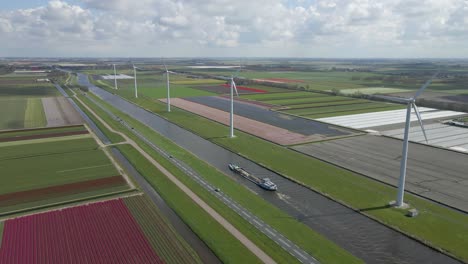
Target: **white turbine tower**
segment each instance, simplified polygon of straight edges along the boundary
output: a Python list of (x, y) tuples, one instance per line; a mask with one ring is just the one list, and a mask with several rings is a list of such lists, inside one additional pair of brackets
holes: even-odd
[(237, 96), (238, 96), (238, 93), (235, 81), (234, 80), (235, 77), (237, 77), (239, 70), (236, 72), (236, 76), (232, 75), (231, 74), (230, 83), (230, 138), (234, 138), (235, 137), (234, 132), (234, 90)]
[(114, 81), (115, 89), (117, 90), (118, 89), (117, 82), (116, 73), (116, 69), (115, 64), (113, 64), (114, 74)]
[(170, 79), (169, 74), (170, 76), (170, 70), (169, 72), (165, 63), (164, 64), (164, 65), (166, 73), (166, 77), (167, 91), (167, 112), (169, 112), (171, 111), (170, 94)]
[(407, 104), (406, 119), (403, 144), (402, 155), (400, 167), (400, 176), (398, 184), (398, 191), (395, 206), (402, 208), (406, 206), (404, 203), (404, 199), (405, 181), (407, 165), (408, 144), (409, 138), (409, 133), (411, 118), (411, 113), (412, 107), (416, 115), (425, 138), (427, 144), (428, 141), (421, 117), (421, 116), (415, 103), (418, 96), (430, 85), (432, 81), (438, 74), (438, 71), (428, 80), (420, 88), (413, 97), (409, 98), (403, 98), (384, 96), (378, 96), (395, 102)]
[(133, 63), (134, 77), (134, 82), (135, 94), (135, 98), (138, 98), (138, 94), (137, 79), (136, 70), (140, 68), (136, 67)]

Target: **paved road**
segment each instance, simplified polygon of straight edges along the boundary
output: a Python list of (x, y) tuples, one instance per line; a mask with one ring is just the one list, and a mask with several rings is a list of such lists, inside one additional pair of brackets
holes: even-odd
[[(122, 155), (118, 149), (112, 148), (111, 150), (115, 158), (119, 160), (120, 164), (125, 167), (126, 171), (133, 177), (142, 189), (155, 204), (158, 208), (176, 229), (178, 234), (191, 246), (203, 262), (213, 264), (222, 263), (220, 260), (211, 250), (183, 221), (165, 202), (160, 196), (139, 173), (135, 169), (126, 158)], [(81, 115), (88, 125), (104, 144), (111, 144), (111, 142), (105, 135), (88, 116), (88, 115), (81, 110), (78, 106), (59, 85), (55, 84), (56, 88), (71, 102), (73, 106)]]
[[(459, 263), (459, 262), (364, 216), (311, 190), (294, 183), (258, 165), (208, 141), (130, 103), (117, 96), (91, 85), (85, 76), (80, 73), (79, 78), (80, 84), (89, 86), (90, 90), (104, 100), (125, 112), (129, 115), (152, 128), (156, 131), (175, 142), (180, 146), (190, 151), (205, 161), (244, 185), (266, 200), (347, 250), (368, 263)], [(264, 191), (254, 184), (230, 172), (226, 165), (231, 162), (235, 162), (258, 176), (269, 176), (279, 187), (279, 191), (274, 193)]]
[[(406, 183), (406, 189), (412, 192), (462, 210), (468, 213), (468, 155), (418, 144), (410, 143)], [(379, 136), (366, 135), (356, 137), (304, 145), (293, 148), (304, 153), (350, 169), (395, 186), (398, 181), (402, 147), (402, 140)]]
[[(352, 131), (315, 121), (283, 114), (240, 102), (236, 101), (234, 103), (234, 111), (236, 115), (242, 116), (261, 122), (265, 123), (304, 135), (313, 135), (317, 134), (329, 137), (343, 136), (352, 134)], [(230, 104), (228, 99), (214, 96), (207, 96), (205, 97), (200, 97), (184, 98), (187, 100), (212, 107), (223, 111), (230, 112)]]
[(201, 186), (225, 204), (239, 215), (272, 240), (302, 263), (307, 263), (314, 264), (319, 263), (318, 261), (273, 228), (258, 218), (248, 210), (236, 202), (227, 195), (217, 190), (218, 189), (205, 180), (193, 169), (182, 161), (175, 158), (165, 151), (154, 144), (140, 133), (100, 104), (92, 98), (88, 98), (92, 101), (116, 120), (120, 122), (124, 126), (153, 149), (167, 159), (187, 175), (196, 181)]

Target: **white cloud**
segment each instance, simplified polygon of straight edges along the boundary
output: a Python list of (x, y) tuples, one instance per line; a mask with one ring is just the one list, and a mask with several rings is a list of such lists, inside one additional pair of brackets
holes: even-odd
[[(351, 57), (356, 56), (399, 57), (403, 55), (467, 57), (468, 23), (468, 0), (381, 0), (377, 1), (365, 0), (289, 0), (141, 0), (82, 0), (75, 4), (70, 4), (65, 1), (50, 1), (46, 6), (0, 13), (0, 49), (10, 53), (30, 52), (24, 55), (125, 56), (176, 56), (180, 55), (201, 56), (219, 55), (228, 56), (310, 56)], [(29, 46), (40, 47), (42, 51), (28, 50)]]

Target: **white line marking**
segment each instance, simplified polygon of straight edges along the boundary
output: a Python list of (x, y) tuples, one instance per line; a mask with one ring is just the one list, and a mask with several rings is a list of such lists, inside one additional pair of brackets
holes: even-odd
[(286, 246), (288, 247), (292, 247), (288, 244), (290, 243), (285, 242), (283, 239), (279, 238), (277, 239)]
[(244, 214), (246, 217), (250, 218), (250, 214), (249, 216), (245, 211), (241, 211), (243, 215)]
[(304, 259), (307, 259), (307, 257), (300, 253), (298, 250), (294, 249), (293, 250), (294, 252), (298, 254), (298, 255)]
[(266, 231), (267, 232), (273, 236), (276, 237), (276, 234), (274, 233), (269, 229), (265, 229)]
[(253, 221), (254, 221), (257, 225), (262, 226), (264, 225), (262, 224), (258, 221), (254, 219)]

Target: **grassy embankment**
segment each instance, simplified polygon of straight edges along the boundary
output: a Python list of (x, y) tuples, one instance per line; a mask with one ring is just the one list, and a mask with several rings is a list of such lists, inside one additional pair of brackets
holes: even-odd
[[(315, 257), (325, 263), (344, 262), (352, 263), (357, 261), (356, 259), (335, 245), (319, 235), (306, 226), (293, 219), (281, 211), (250, 192), (240, 185), (210, 166), (174, 144), (144, 125), (132, 119), (127, 117), (122, 113), (116, 111), (119, 117), (123, 118), (139, 131), (147, 136), (153, 142), (157, 142), (160, 147), (170, 150), (172, 155), (188, 164), (214, 185), (219, 187), (242, 205), (254, 212), (263, 220), (275, 228)], [(234, 212), (218, 200), (213, 198), (212, 194), (208, 192), (190, 178), (169, 162), (146, 146), (145, 149), (155, 157), (159, 162), (173, 173), (188, 186), (225, 217), (240, 230), (275, 259), (281, 262), (291, 262), (295, 260), (287, 253)], [(153, 185), (159, 192), (163, 193), (167, 190), (160, 189), (160, 186)], [(172, 200), (174, 196), (164, 198)], [(106, 116), (106, 114), (101, 112), (100, 116)], [(107, 120), (117, 126), (112, 120)], [(136, 166), (140, 169), (144, 166)], [(191, 219), (185, 219), (185, 221), (191, 221)], [(152, 178), (147, 179), (152, 182)]]

